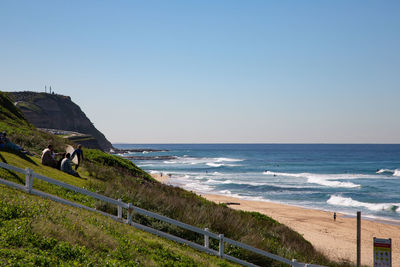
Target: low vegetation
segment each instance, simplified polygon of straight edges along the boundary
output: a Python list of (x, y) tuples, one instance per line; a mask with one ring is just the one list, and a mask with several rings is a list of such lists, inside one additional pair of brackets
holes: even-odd
[[(201, 228), (208, 228), (215, 233), (222, 233), (228, 237), (281, 256), (287, 258), (309, 263), (316, 263), (331, 266), (350, 266), (347, 262), (336, 263), (328, 260), (325, 256), (314, 249), (312, 245), (299, 234), (284, 225), (277, 222), (271, 218), (255, 212), (236, 211), (224, 205), (218, 205), (195, 194), (179, 188), (165, 185), (152, 180), (136, 179), (122, 169), (104, 167), (105, 163), (115, 167), (117, 163), (109, 160), (121, 161), (122, 160), (133, 165), (130, 161), (110, 155), (108, 163), (102, 162), (103, 168), (99, 168), (91, 174), (103, 182), (92, 181), (90, 187), (98, 192), (114, 198), (121, 198), (126, 202), (131, 202), (137, 206)], [(203, 236), (142, 216), (136, 215), (135, 221), (173, 234), (193, 241), (202, 244)], [(262, 266), (282, 266), (277, 262), (228, 245), (225, 252), (229, 254)], [(98, 204), (100, 209), (115, 213), (115, 208), (107, 205)], [(217, 240), (211, 244), (217, 250)], [(90, 153), (88, 159), (92, 160)]]
[(13, 142), (18, 144), (23, 147), (30, 150), (32, 152), (39, 154), (50, 143), (54, 145), (57, 150), (63, 150), (65, 145), (68, 143), (68, 140), (37, 130), (33, 125), (26, 121), (21, 111), (16, 107), (13, 104), (6, 95), (6, 94), (0, 91), (0, 131), (6, 131), (8, 136)]
[(116, 222), (106, 217), (83, 210), (66, 206), (38, 197), (0, 186), (0, 265), (17, 266), (163, 266), (233, 266), (235, 265), (211, 256), (196, 252), (190, 248), (182, 246), (135, 229), (127, 225)]
[[(228, 237), (289, 259), (295, 258), (299, 261), (330, 266), (350, 266), (349, 262), (333, 262), (314, 249), (312, 245), (296, 232), (266, 216), (253, 212), (236, 211), (224, 205), (218, 205), (188, 191), (159, 183), (130, 161), (96, 150), (84, 149), (86, 161), (79, 171), (86, 180), (76, 178), (56, 170), (40, 165), (39, 158), (6, 152), (1, 152), (0, 161), (23, 168), (29, 167), (42, 174), (57, 179), (115, 198), (120, 198), (125, 202), (130, 202), (137, 206), (201, 228), (208, 228), (215, 233), (222, 233)], [(208, 260), (198, 262), (187, 256), (189, 252), (172, 249), (172, 244), (154, 237), (150, 244), (140, 248), (137, 236), (121, 237), (118, 231), (126, 232), (127, 226), (108, 226), (112, 223), (96, 214), (70, 208), (18, 192), (7, 190), (1, 187), (0, 218), (1, 244), (6, 244), (0, 251), (0, 260), (5, 261), (11, 254), (21, 263), (38, 261), (40, 265), (49, 265), (64, 262), (71, 264), (93, 263), (93, 265), (117, 265), (121, 264), (136, 265), (188, 266), (195, 265), (207, 265)], [(29, 150), (38, 153), (50, 142), (56, 145), (56, 149), (61, 150), (67, 141), (61, 138), (40, 132), (24, 120), (19, 111), (8, 106), (1, 110), (0, 116), (5, 119), (0, 122), (0, 129), (6, 129), (10, 134), (11, 139)], [(49, 184), (35, 181), (34, 187), (49, 193), (115, 214), (116, 208), (101, 202)], [(134, 221), (202, 244), (204, 237), (176, 227), (144, 216), (135, 215)], [(283, 266), (279, 263), (229, 245), (224, 252), (262, 266)], [(24, 176), (0, 168), (0, 177), (19, 183), (24, 183)], [(13, 227), (20, 224), (28, 229), (26, 237), (20, 238), (20, 233)], [(227, 264), (213, 257), (210, 265), (222, 265)], [(25, 204), (17, 204), (24, 199), (29, 199), (29, 208), (25, 209)], [(211, 246), (217, 250), (217, 240), (211, 240)], [(7, 219), (1, 216), (9, 211), (18, 215), (4, 215)], [(8, 233), (15, 232), (16, 242)], [(86, 229), (93, 229), (93, 233), (87, 234)], [(7, 98), (0, 93), (0, 101)], [(206, 256), (199, 256), (197, 252), (193, 257), (201, 258)], [(103, 219), (102, 224), (92, 223)], [(37, 243), (31, 240), (42, 240)], [(149, 252), (153, 249), (160, 252)]]

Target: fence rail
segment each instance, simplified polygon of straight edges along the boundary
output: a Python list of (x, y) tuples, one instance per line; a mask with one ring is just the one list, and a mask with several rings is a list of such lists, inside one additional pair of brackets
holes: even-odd
[[(92, 192), (85, 189), (68, 184), (39, 174), (34, 172), (29, 168), (23, 169), (0, 162), (0, 167), (10, 170), (25, 174), (26, 178), (25, 186), (6, 180), (0, 178), (0, 183), (23, 191), (43, 197), (68, 205), (99, 213), (109, 217), (117, 221), (125, 223), (139, 229), (182, 244), (185, 244), (193, 248), (231, 261), (246, 266), (258, 266), (224, 253), (225, 243), (233, 245), (286, 264), (295, 267), (324, 267), (320, 265), (301, 263), (294, 260), (290, 260), (268, 252), (255, 248), (243, 243), (227, 238), (222, 234), (218, 234), (208, 231), (208, 229), (202, 229), (140, 208), (132, 205), (131, 203), (127, 203)], [(118, 213), (117, 216), (68, 200), (37, 190), (33, 188), (33, 178), (35, 178), (100, 200), (117, 206)], [(161, 221), (166, 222), (193, 232), (204, 235), (204, 246), (185, 239), (136, 223), (132, 221), (133, 212), (153, 218)], [(209, 248), (209, 237), (219, 240), (219, 251)], [(125, 220), (122, 215), (122, 209), (127, 209), (127, 217)]]

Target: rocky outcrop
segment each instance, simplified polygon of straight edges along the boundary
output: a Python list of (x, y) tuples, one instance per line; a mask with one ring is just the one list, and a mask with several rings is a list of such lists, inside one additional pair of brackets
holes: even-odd
[(38, 128), (44, 128), (57, 129), (78, 132), (92, 136), (95, 140), (91, 140), (86, 146), (93, 148), (98, 148), (107, 152), (112, 148), (112, 144), (108, 141), (102, 133), (96, 129), (92, 123), (78, 105), (71, 101), (71, 97), (55, 94), (28, 92), (11, 92), (7, 94), (14, 101), (16, 106), (20, 108), (27, 120)]

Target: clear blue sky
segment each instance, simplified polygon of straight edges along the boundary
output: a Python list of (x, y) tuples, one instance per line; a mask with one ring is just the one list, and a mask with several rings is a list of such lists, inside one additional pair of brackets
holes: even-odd
[(149, 1), (29, 1), (0, 1), (0, 91), (44, 91), (44, 85), (51, 86), (58, 93), (71, 96), (97, 127), (112, 142), (147, 143), (261, 142), (344, 143), (400, 143), (400, 1)]

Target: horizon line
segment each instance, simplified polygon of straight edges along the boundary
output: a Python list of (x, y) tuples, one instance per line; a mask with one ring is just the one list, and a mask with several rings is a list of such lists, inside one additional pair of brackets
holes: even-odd
[(147, 145), (163, 145), (167, 144), (174, 145), (199, 145), (203, 144), (208, 145), (218, 145), (225, 144), (230, 145), (239, 144), (244, 145), (242, 144), (255, 145), (262, 145), (266, 144), (271, 145), (275, 144), (280, 145), (284, 144), (295, 145), (400, 145), (400, 143), (331, 143), (325, 142), (315, 143), (297, 142), (289, 143), (291, 142), (286, 143), (282, 142), (282, 143), (277, 142), (275, 143), (265, 143), (261, 142), (247, 143), (240, 143), (232, 142), (220, 143), (214, 142), (206, 143), (200, 142), (202, 143), (178, 142), (156, 143), (139, 143), (117, 142), (110, 142), (114, 145)]

